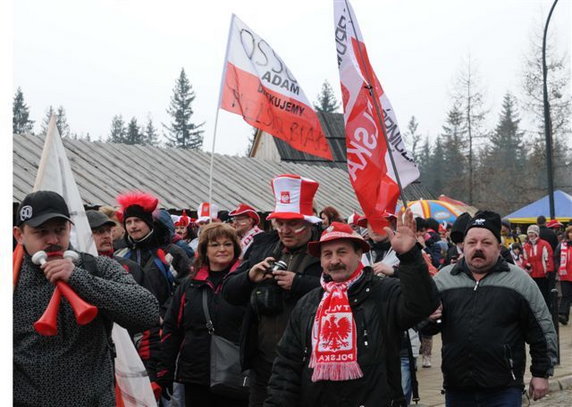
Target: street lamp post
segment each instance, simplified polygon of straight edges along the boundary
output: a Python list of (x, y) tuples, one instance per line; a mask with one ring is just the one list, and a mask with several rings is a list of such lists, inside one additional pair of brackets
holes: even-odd
[(546, 43), (548, 27), (553, 11), (558, 1), (559, 0), (555, 0), (551, 8), (545, 25), (543, 38), (542, 53), (543, 83), (543, 93), (544, 115), (544, 125), (546, 145), (547, 164), (548, 184), (549, 206), (551, 220), (555, 218), (554, 191), (553, 166), (552, 131), (550, 113), (550, 108), (548, 99), (547, 78), (546, 53)]

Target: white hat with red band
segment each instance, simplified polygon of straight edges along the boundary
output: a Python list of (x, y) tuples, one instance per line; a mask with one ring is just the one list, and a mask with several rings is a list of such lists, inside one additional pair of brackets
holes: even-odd
[(230, 212), (229, 216), (233, 217), (243, 215), (247, 216), (255, 220), (255, 225), (259, 224), (260, 220), (260, 218), (255, 209), (248, 205), (241, 203), (240, 203), (237, 208)]
[(320, 257), (321, 251), (321, 244), (330, 241), (342, 239), (349, 239), (358, 242), (364, 253), (369, 251), (370, 247), (363, 237), (358, 234), (352, 229), (350, 225), (339, 222), (333, 222), (329, 227), (325, 229), (321, 236), (319, 241), (313, 241), (308, 243), (308, 253), (316, 257)]
[(218, 215), (218, 206), (215, 204), (211, 204), (207, 202), (202, 202), (199, 206), (197, 213), (197, 222), (207, 222), (211, 220), (216, 219)]
[(271, 183), (274, 194), (275, 202), (275, 210), (266, 219), (303, 219), (311, 223), (318, 223), (322, 221), (319, 217), (314, 216), (313, 211), (313, 199), (319, 185), (316, 181), (291, 174), (282, 174), (273, 179)]

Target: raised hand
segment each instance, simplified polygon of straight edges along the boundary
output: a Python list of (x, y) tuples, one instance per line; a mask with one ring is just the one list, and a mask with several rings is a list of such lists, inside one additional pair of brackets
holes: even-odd
[(399, 254), (404, 254), (413, 248), (417, 242), (416, 231), (416, 223), (412, 211), (408, 208), (403, 216), (398, 213), (396, 231), (391, 230), (389, 227), (385, 227), (384, 229), (388, 236), (394, 251)]

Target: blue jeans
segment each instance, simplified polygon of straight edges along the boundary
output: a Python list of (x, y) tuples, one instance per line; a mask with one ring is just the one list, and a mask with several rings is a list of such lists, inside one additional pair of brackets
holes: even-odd
[(446, 404), (447, 407), (522, 407), (522, 397), (523, 391), (519, 388), (513, 387), (494, 392), (480, 391), (465, 392), (461, 391), (447, 390), (445, 394)]
[(412, 381), (410, 368), (409, 363), (409, 357), (401, 357), (401, 383), (403, 392), (407, 405), (411, 404), (412, 390)]

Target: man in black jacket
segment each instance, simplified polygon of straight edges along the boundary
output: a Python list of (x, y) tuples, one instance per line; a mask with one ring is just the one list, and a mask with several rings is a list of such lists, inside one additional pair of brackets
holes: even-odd
[(556, 354), (556, 334), (545, 302), (536, 284), (522, 269), (506, 262), (500, 254), (501, 242), (501, 222), (499, 214), (484, 210), (476, 214), (467, 225), (464, 242), (464, 257), (456, 264), (444, 268), (434, 278), (441, 295), (442, 315), (438, 311), (431, 316), (432, 320), (440, 319), (442, 323), (430, 326), (426, 333), (442, 331), (442, 366), (447, 405), (468, 407), (480, 405), (494, 405), (521, 406), (524, 385), (523, 378), (526, 365), (525, 342), (530, 346), (532, 376), (529, 392), (534, 401), (541, 398), (548, 392), (548, 377), (552, 375)]
[(315, 289), (299, 301), (292, 313), (285, 332), (278, 346), (277, 355), (268, 389), (269, 396), (264, 406), (405, 406), (401, 387), (399, 350), (402, 332), (429, 315), (439, 304), (437, 290), (429, 274), (416, 239), (414, 217), (408, 208), (404, 221), (397, 219), (397, 232), (384, 228), (400, 261), (399, 279), (380, 278), (361, 263), (362, 254), (370, 249), (367, 243), (347, 225), (335, 221), (322, 235), (319, 241), (309, 243), (310, 254), (320, 257), (322, 269), (321, 288)]
[[(299, 299), (312, 289), (319, 286), (320, 266), (318, 259), (307, 254), (307, 243), (318, 236), (317, 224), (322, 220), (312, 214), (312, 201), (319, 185), (317, 182), (294, 175), (281, 175), (272, 180), (276, 204), (275, 211), (266, 218), (272, 219), (275, 230), (268, 234), (260, 234), (255, 237), (247, 260), (242, 263), (235, 273), (230, 274), (223, 284), (223, 296), (229, 303), (237, 305), (248, 305), (242, 327), (241, 338), (241, 360), (243, 369), (251, 369), (249, 406), (261, 406), (267, 395), (266, 390), (276, 352), (276, 346), (282, 335), (291, 312)], [(272, 270), (273, 264), (279, 261), (284, 262), (284, 268)]]

